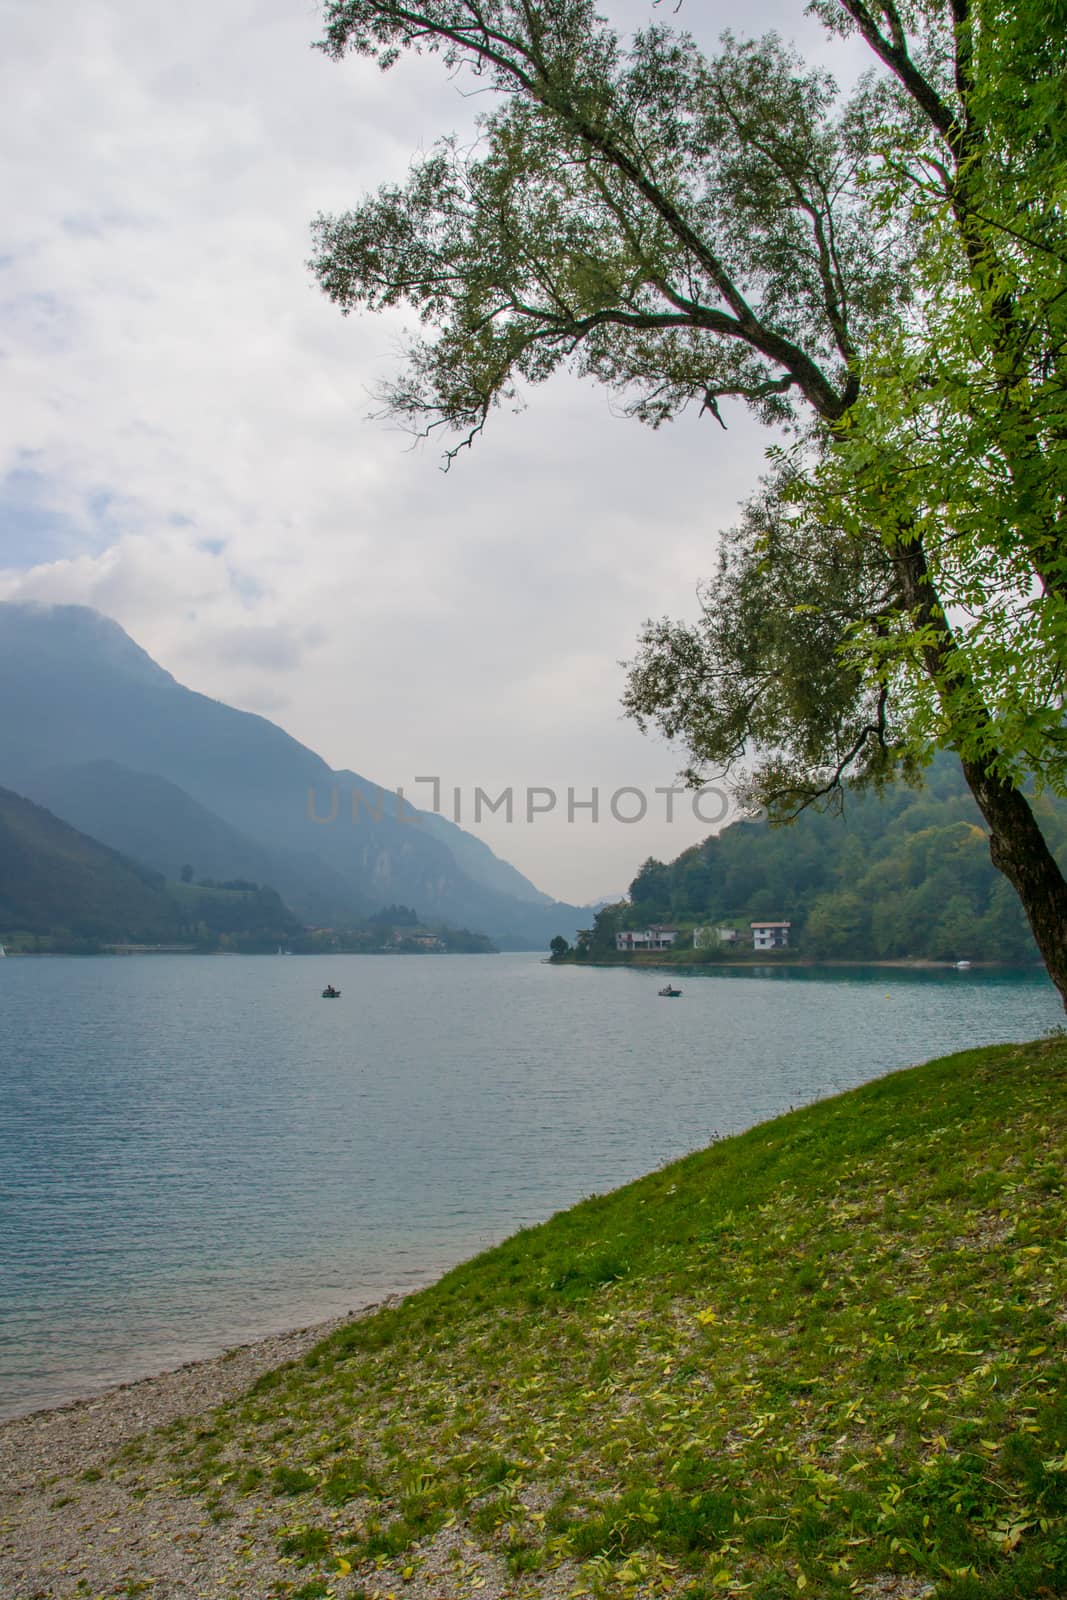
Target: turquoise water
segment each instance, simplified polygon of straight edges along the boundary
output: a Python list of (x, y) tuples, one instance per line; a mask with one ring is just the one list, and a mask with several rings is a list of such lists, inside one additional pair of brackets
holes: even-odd
[[(418, 1284), (508, 1233), (729, 1132), (914, 1061), (974, 1044), (1035, 1037), (1063, 1019), (1057, 995), (1044, 977), (860, 970), (683, 974), (681, 1000), (658, 999), (663, 973), (550, 967), (531, 954), (492, 957), (23, 959), (0, 962), (0, 1417), (61, 1402), (275, 1330), (316, 1320)], [(343, 990), (342, 1000), (324, 1004), (319, 993), (329, 979)]]

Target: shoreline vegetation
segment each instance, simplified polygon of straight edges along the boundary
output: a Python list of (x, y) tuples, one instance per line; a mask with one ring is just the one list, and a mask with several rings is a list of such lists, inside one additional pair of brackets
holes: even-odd
[(0, 1427), (0, 1592), (8, 1600), (154, 1596), (156, 1600), (464, 1600), (689, 1598), (1015, 1600), (1067, 1593), (1067, 1240), (1067, 1037), (971, 1051), (910, 1068), (736, 1135), (526, 1230), (395, 1303)]
[(331, 946), (324, 951), (303, 949), (289, 950), (203, 948), (192, 945), (130, 945), (44, 949), (7, 948), (5, 952), (7, 958), (43, 958), (59, 956), (113, 956), (123, 958), (136, 956), (177, 955), (275, 957), (279, 955), (324, 958), (345, 955), (373, 956), (392, 955), (411, 955), (500, 954), (499, 950), (488, 943), (473, 949), (442, 949), (394, 948), (365, 950)]
[[(542, 963), (560, 966), (711, 971), (742, 967), (766, 969), (795, 968), (823, 970), (873, 969), (931, 971), (954, 971), (956, 962), (941, 959), (912, 957), (869, 959), (817, 958), (797, 952), (768, 951), (733, 954), (721, 952), (630, 953), (578, 956), (572, 948), (562, 957), (541, 955)], [(181, 954), (188, 955), (275, 957), (279, 954), (295, 957), (417, 955), (500, 954), (500, 949), (488, 943), (472, 949), (395, 947), (374, 949), (330, 948), (326, 950), (245, 950), (203, 949), (189, 945), (117, 945), (94, 948), (44, 949), (6, 948), (7, 958), (43, 958), (74, 955), (128, 957)], [(1043, 962), (975, 960), (968, 962), (968, 971), (977, 972), (1044, 971)], [(507, 953), (534, 955), (539, 952), (531, 949)]]
[[(818, 958), (788, 951), (748, 951), (737, 955), (718, 952), (691, 951), (661, 952), (652, 954), (624, 952), (591, 956), (579, 955), (572, 949), (562, 956), (544, 957), (546, 965), (607, 968), (666, 969), (685, 972), (744, 967), (771, 970), (781, 968), (808, 968), (821, 970), (848, 969), (877, 969), (935, 971), (956, 970), (956, 962), (929, 958), (908, 957), (871, 959)], [(969, 971), (1044, 971), (1041, 961), (1024, 963), (974, 960), (968, 963)]]
[[(290, 917), (288, 924), (260, 928), (256, 933), (220, 933), (201, 923), (196, 938), (162, 940), (150, 937), (89, 935), (74, 936), (68, 928), (37, 936), (18, 931), (2, 935), (7, 955), (154, 955), (158, 954), (239, 955), (314, 955), (318, 956), (399, 954), (404, 955), (496, 954), (499, 950), (485, 934), (445, 925), (423, 923), (413, 908), (392, 904), (359, 925), (330, 927), (303, 927)], [(216, 906), (228, 904), (231, 924), (238, 927), (242, 914), (239, 907), (264, 892), (252, 885), (202, 883), (169, 885), (172, 889), (189, 895), (206, 894)]]
[[(927, 769), (921, 788), (895, 782), (883, 792), (850, 790), (842, 813), (805, 810), (787, 827), (772, 827), (765, 817), (740, 819), (666, 863), (648, 857), (618, 901), (600, 905), (589, 926), (574, 933), (561, 925), (552, 944), (573, 942), (580, 960), (615, 956), (617, 934), (660, 927), (676, 930), (673, 955), (694, 962), (752, 957), (752, 922), (788, 922), (788, 951), (758, 952), (775, 960), (806, 958), (819, 962), (925, 961), (1022, 967), (1039, 962), (1039, 952), (1016, 896), (991, 862), (988, 837), (957, 762), (941, 756)], [(1037, 805), (1054, 852), (1067, 860), (1067, 808), (1043, 795)]]

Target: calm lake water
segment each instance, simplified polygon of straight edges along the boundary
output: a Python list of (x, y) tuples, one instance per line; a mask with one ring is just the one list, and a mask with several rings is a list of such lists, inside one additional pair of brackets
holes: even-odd
[[(1039, 1035), (1063, 1019), (1058, 997), (1044, 976), (874, 970), (684, 974), (680, 1001), (657, 998), (664, 973), (548, 967), (535, 954), (491, 957), (25, 959), (0, 961), (0, 1417), (58, 1403), (267, 1333), (317, 1320), (419, 1284), (506, 1234), (732, 1131), (889, 1071), (956, 1048)], [(319, 992), (332, 979), (343, 999), (324, 1004)]]

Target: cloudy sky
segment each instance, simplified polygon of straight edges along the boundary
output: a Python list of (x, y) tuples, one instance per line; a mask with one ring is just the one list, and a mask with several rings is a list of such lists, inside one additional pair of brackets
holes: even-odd
[[(708, 831), (683, 802), (669, 825), (656, 786), (669, 786), (682, 758), (620, 718), (621, 669), (646, 615), (693, 615), (696, 580), (712, 569), (716, 536), (760, 473), (766, 438), (736, 411), (728, 433), (693, 417), (654, 434), (615, 415), (604, 392), (563, 379), (530, 393), (524, 414), (496, 416), (475, 448), (445, 477), (438, 452), (369, 417), (375, 385), (396, 366), (398, 322), (340, 317), (306, 271), (311, 218), (352, 204), (477, 110), (432, 60), (405, 62), (385, 77), (365, 61), (335, 65), (310, 47), (320, 28), (314, 0), (192, 0), (166, 8), (130, 0), (4, 0), (3, 237), (0, 246), (0, 597), (87, 603), (116, 618), (154, 657), (190, 687), (270, 717), (331, 761), (429, 802), (417, 776), (439, 776), (444, 809), (471, 826), (474, 789), (515, 788), (520, 815), (475, 829), (550, 894), (577, 901), (624, 889), (645, 855), (672, 856)], [(827, 52), (798, 0), (766, 0), (745, 10), (707, 0), (684, 19), (710, 41), (723, 28), (777, 26)], [(648, 796), (646, 820), (623, 825), (607, 815), (610, 796), (624, 785)], [(601, 793), (602, 819), (566, 821), (566, 790)], [(558, 792), (558, 810), (525, 823), (522, 796), (532, 786)], [(643, 0), (627, 0), (627, 18), (645, 20)]]

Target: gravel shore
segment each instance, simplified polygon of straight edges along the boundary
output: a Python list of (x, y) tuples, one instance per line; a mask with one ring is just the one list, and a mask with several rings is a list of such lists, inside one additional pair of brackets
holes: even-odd
[(246, 1388), (263, 1373), (298, 1357), (334, 1329), (377, 1308), (367, 1308), (344, 1317), (261, 1340), (159, 1376), (110, 1389), (103, 1395), (0, 1423), (0, 1597), (4, 1600), (66, 1600), (67, 1596), (100, 1600), (144, 1594), (155, 1600), (204, 1600), (210, 1596), (260, 1597), (278, 1593), (278, 1582), (294, 1575), (262, 1558), (260, 1543), (272, 1518), (257, 1506), (246, 1516), (219, 1523), (205, 1520), (200, 1502), (177, 1493), (167, 1479), (167, 1462), (124, 1470), (113, 1465), (124, 1444), (180, 1418), (202, 1417)]
[(335, 1329), (378, 1308), (371, 1308), (238, 1346), (210, 1359), (187, 1363), (174, 1370), (106, 1390), (100, 1395), (0, 1422), (0, 1495), (27, 1492), (43, 1477), (76, 1476), (105, 1464), (128, 1440), (183, 1416), (199, 1416), (244, 1390), (263, 1373), (298, 1357)]
[[(223, 1519), (206, 1514), (201, 1498), (181, 1493), (174, 1477), (173, 1441), (145, 1439), (182, 1418), (209, 1428), (212, 1410), (246, 1390), (261, 1374), (298, 1358), (331, 1331), (380, 1308), (369, 1306), (332, 1320), (251, 1343), (164, 1374), (111, 1389), (99, 1396), (0, 1423), (0, 1600), (273, 1600), (309, 1592), (306, 1571), (278, 1554), (278, 1536), (295, 1513), (291, 1503), (269, 1497), (242, 1497)], [(418, 1600), (565, 1600), (574, 1576), (566, 1567), (535, 1583), (515, 1583), (501, 1561), (478, 1546), (461, 1524), (449, 1524), (423, 1544), (417, 1573), (380, 1564), (369, 1574), (339, 1572), (312, 1592), (348, 1600)], [(350, 1418), (352, 1433), (359, 1434), (359, 1418)], [(124, 1452), (136, 1440), (148, 1445)]]

